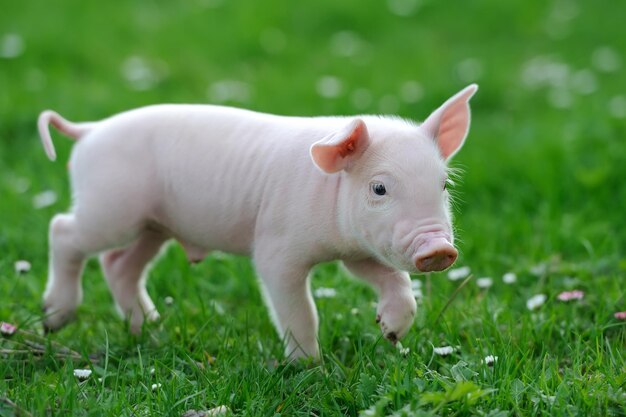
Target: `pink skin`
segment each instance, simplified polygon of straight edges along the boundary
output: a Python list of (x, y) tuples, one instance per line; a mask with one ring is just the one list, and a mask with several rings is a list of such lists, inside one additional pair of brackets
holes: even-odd
[(318, 263), (340, 258), (348, 270), (373, 285), (379, 294), (377, 317), (384, 336), (394, 343), (410, 330), (417, 307), (410, 286), (409, 272), (437, 271), (449, 267), (456, 259), (446, 187), (446, 162), (461, 148), (469, 128), (469, 100), (478, 87), (471, 85), (452, 97), (419, 125), (399, 119), (374, 116), (304, 118), (275, 116), (219, 106), (169, 105), (153, 106), (126, 112), (98, 122), (73, 124), (52, 111), (43, 112), (38, 122), (44, 148), (50, 159), (56, 158), (47, 124), (78, 140), (70, 160), (74, 205), (69, 213), (56, 215), (50, 225), (50, 269), (44, 300), (46, 329), (56, 330), (71, 320), (82, 297), (80, 278), (86, 257), (99, 254), (103, 272), (121, 314), (129, 320), (132, 332), (139, 332), (145, 319), (157, 320), (158, 313), (146, 290), (147, 266), (168, 239), (180, 241), (192, 262), (201, 261), (208, 252), (215, 249), (252, 256), (260, 279), (261, 289), (279, 334), (285, 338), (287, 357), (319, 356), (317, 337), (318, 317), (309, 286), (309, 270)]
[(446, 269), (454, 263), (458, 255), (458, 252), (450, 242), (451, 238), (443, 236), (444, 237), (431, 238), (421, 245), (414, 257), (414, 262), (417, 269), (421, 272), (441, 271)]

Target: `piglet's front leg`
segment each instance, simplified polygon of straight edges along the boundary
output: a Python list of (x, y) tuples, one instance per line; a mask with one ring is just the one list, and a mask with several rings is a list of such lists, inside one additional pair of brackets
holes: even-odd
[(261, 288), (272, 319), (280, 336), (284, 338), (286, 343), (285, 356), (292, 359), (309, 356), (318, 359), (319, 351), (317, 338), (318, 318), (317, 311), (311, 294), (308, 276), (310, 267), (301, 265), (288, 255), (289, 251), (283, 247), (276, 247), (274, 240), (267, 242), (259, 243), (258, 248), (255, 252), (254, 259), (257, 272), (261, 279)]
[(350, 272), (374, 286), (379, 294), (379, 299), (376, 319), (380, 326), (384, 336), (394, 344), (408, 332), (413, 322), (416, 312), (416, 302), (412, 291), (410, 278), (408, 273), (385, 266), (374, 260), (369, 259), (361, 261), (344, 261), (344, 265)]

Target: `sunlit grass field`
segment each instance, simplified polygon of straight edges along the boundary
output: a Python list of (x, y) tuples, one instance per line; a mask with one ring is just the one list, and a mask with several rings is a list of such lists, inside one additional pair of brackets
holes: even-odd
[[(20, 327), (14, 335), (0, 338), (0, 416), (57, 415), (174, 416), (226, 406), (232, 415), (265, 416), (429, 416), (433, 415), (544, 416), (626, 416), (626, 322), (614, 314), (626, 310), (626, 42), (624, 2), (605, 4), (570, 0), (437, 2), (426, 0), (342, 1), (320, 0), (315, 2), (198, 0), (181, 1), (1, 1), (0, 5), (0, 320)], [(396, 114), (419, 121), (448, 97), (472, 81), (481, 87), (472, 102), (473, 120), (468, 141), (451, 165), (463, 171), (452, 192), (460, 256), (454, 268), (470, 267), (472, 279), (452, 281), (446, 272), (414, 277), (420, 306), (415, 324), (399, 349), (381, 338), (374, 320), (376, 295), (367, 285), (347, 277), (337, 264), (321, 265), (313, 275), (313, 288), (336, 288), (319, 293), (321, 363), (286, 364), (281, 345), (263, 305), (250, 259), (218, 253), (191, 267), (180, 247), (172, 244), (152, 270), (148, 288), (163, 318), (136, 338), (129, 335), (126, 324), (118, 318), (96, 261), (89, 262), (83, 280), (85, 295), (77, 321), (56, 334), (42, 336), (40, 304), (47, 272), (47, 225), (53, 214), (67, 210), (70, 202), (66, 163), (72, 142), (55, 133), (58, 161), (47, 161), (35, 129), (38, 112), (51, 107), (72, 120), (96, 120), (133, 107), (162, 102), (217, 103), (288, 115)], [(583, 298), (564, 303), (557, 296), (571, 290), (583, 291)], [(15, 261), (28, 260), (31, 270), (16, 273)], [(93, 373), (83, 381), (74, 376), (75, 369), (90, 369)], [(454, 351), (444, 357), (437, 348), (448, 346)], [(515, 273), (515, 283), (501, 279)], [(543, 294), (544, 303), (531, 304)]]

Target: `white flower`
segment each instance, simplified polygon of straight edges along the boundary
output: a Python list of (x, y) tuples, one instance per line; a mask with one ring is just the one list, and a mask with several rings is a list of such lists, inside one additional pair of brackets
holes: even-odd
[(21, 55), (25, 48), (24, 41), (21, 35), (14, 33), (8, 33), (0, 38), (0, 58), (9, 59), (15, 58)]
[(207, 93), (210, 100), (217, 103), (222, 103), (230, 101), (241, 103), (246, 103), (250, 101), (252, 94), (251, 86), (247, 83), (242, 81), (230, 79), (225, 79), (214, 82), (209, 88)]
[(411, 80), (402, 84), (400, 91), (400, 95), (403, 101), (407, 103), (414, 103), (420, 100), (423, 96), (423, 88), (421, 84), (416, 81)]
[(484, 67), (483, 63), (479, 60), (475, 58), (467, 58), (457, 64), (456, 71), (459, 78), (464, 82), (473, 82), (479, 79), (484, 73)]
[(491, 355), (487, 355), (483, 360), (483, 363), (487, 365), (487, 366), (491, 366), (497, 362), (499, 357)]
[(538, 308), (544, 304), (548, 297), (544, 294), (536, 294), (527, 300), (526, 305), (529, 310), (534, 310)]
[(433, 348), (433, 352), (438, 355), (441, 356), (447, 356), (451, 354), (456, 350), (454, 347), (450, 346), (444, 346), (442, 347), (437, 347)]
[(167, 305), (171, 305), (175, 302), (174, 301), (173, 297), (169, 296), (166, 296), (164, 299), (164, 303)]
[(421, 300), (423, 297), (422, 287), (422, 283), (419, 279), (415, 279), (411, 281), (411, 285), (414, 298), (418, 299), (416, 300)]
[(469, 275), (471, 271), (469, 267), (467, 266), (449, 270), (448, 275), (448, 279), (452, 280), (453, 281), (459, 280), (465, 278)]
[(57, 199), (57, 195), (54, 191), (50, 190), (46, 190), (38, 194), (33, 197), (33, 206), (37, 209), (41, 209), (52, 205), (56, 203)]
[(335, 98), (341, 95), (343, 89), (343, 85), (342, 81), (338, 78), (334, 76), (327, 76), (329, 75), (319, 78), (316, 84), (316, 90), (318, 94), (322, 97), (327, 98)]
[(576, 72), (572, 75), (571, 80), (571, 86), (577, 93), (585, 95), (591, 94), (597, 90), (598, 83), (596, 77), (592, 71), (588, 69), (584, 69)]
[(508, 272), (504, 274), (502, 278), (503, 282), (507, 284), (512, 284), (516, 282), (517, 281), (517, 277), (515, 273), (511, 272)]
[(15, 262), (14, 267), (16, 272), (19, 273), (23, 273), (28, 272), (31, 268), (31, 263), (25, 260), (19, 260)]
[(74, 369), (73, 374), (74, 372), (74, 376), (80, 380), (85, 380), (91, 375), (92, 371), (93, 370), (87, 369)]
[(31, 181), (26, 178), (14, 176), (10, 176), (7, 180), (7, 182), (11, 185), (15, 192), (19, 193), (21, 194), (27, 192), (31, 185)]
[(397, 342), (396, 347), (399, 352), (402, 356), (407, 356), (410, 352), (410, 348), (406, 347), (406, 348), (402, 346), (403, 345), (399, 342)]
[(485, 289), (491, 287), (493, 284), (493, 279), (489, 277), (483, 277), (476, 280), (476, 283), (479, 288), (481, 288)]
[(352, 308), (350, 312), (351, 312), (352, 315), (358, 315), (359, 313), (359, 309), (357, 308)]
[(563, 87), (569, 79), (571, 72), (571, 68), (565, 63), (554, 60), (551, 57), (539, 56), (531, 59), (525, 64), (522, 73), (522, 80), (525, 85), (534, 89), (552, 87)]
[(158, 389), (163, 385), (159, 383), (154, 383), (156, 384), (152, 384), (151, 389), (153, 391), (154, 391)]
[(222, 416), (228, 414), (230, 411), (228, 407), (224, 405), (220, 405), (220, 406), (210, 409), (206, 412), (207, 417), (208, 416)]
[(331, 39), (330, 46), (331, 51), (334, 55), (348, 57), (358, 55), (363, 47), (363, 42), (357, 33), (349, 31), (341, 31), (334, 34)]
[(537, 276), (541, 276), (546, 273), (547, 269), (547, 265), (545, 263), (541, 263), (536, 265), (535, 265), (530, 268), (530, 272), (534, 275)]
[(387, 5), (391, 13), (403, 17), (412, 15), (421, 5), (422, 3), (417, 0), (387, 0)]
[(315, 289), (314, 294), (315, 298), (332, 298), (336, 297), (337, 294), (335, 289), (333, 288), (329, 288), (322, 287)]
[(421, 300), (423, 297), (423, 293), (421, 289), (419, 288), (414, 288), (412, 291), (413, 295), (416, 300)]
[(626, 97), (622, 95), (618, 95), (613, 97), (612, 97), (608, 104), (609, 113), (612, 117), (619, 118), (626, 118)]
[(134, 55), (126, 58), (120, 68), (121, 73), (127, 82), (130, 88), (137, 91), (146, 91), (154, 88), (168, 73), (168, 68), (166, 62), (160, 61), (150, 60), (140, 56)]
[(615, 49), (608, 46), (603, 46), (596, 49), (593, 53), (592, 58), (592, 62), (595, 68), (603, 72), (614, 72), (619, 70), (622, 64), (620, 55), (618, 53)]

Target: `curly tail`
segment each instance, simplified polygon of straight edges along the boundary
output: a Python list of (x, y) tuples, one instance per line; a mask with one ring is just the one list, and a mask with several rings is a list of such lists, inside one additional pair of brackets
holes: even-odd
[(49, 159), (53, 161), (56, 159), (56, 154), (48, 126), (50, 123), (58, 130), (64, 134), (74, 139), (78, 139), (88, 132), (93, 128), (95, 123), (91, 122), (85, 123), (74, 123), (65, 119), (57, 113), (51, 110), (45, 110), (40, 115), (38, 119), (38, 128), (44, 149)]

